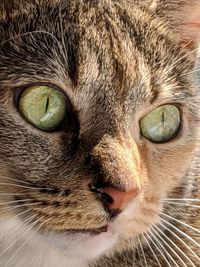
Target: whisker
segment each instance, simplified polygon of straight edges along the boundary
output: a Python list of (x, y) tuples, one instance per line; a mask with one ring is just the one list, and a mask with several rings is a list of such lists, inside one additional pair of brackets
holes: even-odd
[(61, 37), (64, 51), (63, 51), (65, 54), (65, 59), (67, 59), (67, 50), (64, 38), (64, 32), (62, 22), (62, 13), (61, 4), (59, 7), (59, 15), (60, 23)]
[[(35, 218), (36, 215), (32, 215), (34, 216), (29, 217), (24, 220), (23, 219), (23, 223), (25, 226), (27, 222), (27, 225), (31, 220), (31, 219)], [(13, 218), (10, 219), (17, 217), (18, 217), (30, 211), (31, 211), (31, 209), (27, 209), (29, 210), (26, 210), (11, 217)], [(17, 223), (17, 226), (13, 227), (15, 228), (10, 230), (12, 231), (12, 230), (16, 232), (16, 230), (20, 228), (21, 226), (20, 222), (18, 225)], [(7, 236), (8, 239), (10, 237), (8, 236)], [(11, 235), (10, 236), (12, 236), (12, 232)]]
[(157, 245), (154, 241), (153, 239), (154, 237), (157, 242), (158, 242), (158, 241), (155, 236), (153, 237), (152, 235), (152, 238), (149, 234), (148, 236), (148, 233), (145, 233), (146, 235), (153, 244), (158, 251), (158, 253), (159, 251), (161, 255), (169, 267), (171, 267), (171, 264), (170, 264), (162, 251)]
[[(15, 241), (11, 244), (4, 250), (2, 250), (4, 251), (0, 253), (0, 257), (4, 254), (12, 247), (16, 244), (19, 239), (20, 241), (20, 238), (24, 236), (24, 235), (33, 227), (29, 228), (24, 232), (23, 231), (23, 235), (22, 233), (16, 240), (15, 238)], [(35, 215), (33, 215), (33, 216), (29, 218), (30, 219), (25, 222), (28, 223), (29, 223), (37, 216)], [(33, 224), (34, 226), (35, 221)], [(24, 224), (26, 225), (28, 224)]]
[(21, 183), (28, 185), (31, 185), (31, 183), (24, 181), (19, 180), (17, 179), (11, 178), (6, 176), (6, 178), (4, 175), (3, 179), (5, 177), (6, 180), (9, 180)]
[[(161, 241), (166, 245), (164, 246), (168, 246), (167, 247), (177, 258), (181, 260), (182, 263), (182, 261), (179, 255), (175, 252), (173, 248), (171, 248), (171, 247), (165, 240), (156, 230), (155, 228), (152, 228), (152, 232), (153, 230), (154, 232), (157, 236), (158, 237), (159, 237)], [(177, 263), (174, 259), (174, 261), (177, 267), (179, 265)], [(187, 267), (185, 264), (183, 265), (186, 267)]]
[(197, 205), (192, 205), (187, 203), (183, 203), (170, 201), (163, 201), (161, 202), (166, 203), (176, 205), (189, 207), (196, 208), (200, 208), (200, 204), (199, 206)]
[(162, 215), (166, 217), (179, 223), (196, 232), (199, 234), (200, 234), (200, 231), (197, 229), (188, 224), (181, 221), (180, 220), (173, 217), (168, 214), (166, 214), (162, 212), (161, 213)]
[(148, 267), (148, 265), (146, 259), (146, 258), (142, 244), (139, 236), (138, 235), (138, 240), (142, 253), (145, 264), (146, 267)]
[(183, 125), (182, 121), (174, 114), (167, 108), (168, 112), (178, 121), (180, 121), (180, 124)]
[(200, 73), (200, 70), (198, 69), (194, 69), (193, 71), (189, 72), (184, 75), (181, 76), (183, 77), (188, 75), (197, 74), (195, 73)]
[[(143, 263), (140, 252), (141, 249), (140, 246), (137, 246), (137, 250), (139, 258), (140, 264), (142, 267), (143, 265)], [(139, 239), (138, 242), (139, 244)], [(137, 239), (138, 239), (138, 238), (137, 237)]]
[(31, 211), (31, 209), (27, 209), (27, 210), (21, 212), (11, 217), (18, 217), (26, 213)]
[(0, 45), (3, 45), (8, 42), (12, 41), (16, 39), (24, 36), (37, 34), (40, 33), (51, 36), (53, 39), (58, 45), (60, 51), (65, 60), (66, 60), (66, 56), (62, 47), (59, 41), (56, 37), (56, 36), (49, 32), (40, 30), (41, 31), (32, 31), (23, 33), (12, 37), (6, 40), (1, 42)]
[[(185, 257), (185, 259), (186, 259), (191, 263), (193, 267), (196, 267), (194, 264), (186, 254), (179, 248), (177, 244), (176, 244), (163, 232), (155, 225), (154, 227), (157, 229), (162, 236), (164, 236), (164, 238), (165, 238), (178, 250), (181, 255)], [(185, 267), (187, 267), (187, 266), (184, 262), (182, 258), (174, 251), (175, 252), (177, 256), (183, 264)]]
[(148, 240), (145, 236), (145, 234), (142, 234), (143, 237), (145, 241), (148, 245), (148, 246), (152, 253), (159, 266), (162, 267), (159, 261), (157, 256), (154, 251)]
[(50, 224), (48, 227), (47, 226), (43, 236), (45, 238), (47, 235), (50, 229)]
[(10, 186), (22, 188), (34, 190), (44, 190), (42, 189), (47, 190), (52, 190), (52, 188), (43, 188), (31, 187), (17, 184), (7, 183), (0, 183), (0, 185)]
[(200, 49), (198, 48), (194, 49), (193, 50), (188, 52), (188, 53), (185, 54), (177, 60), (173, 62), (173, 63), (170, 67), (166, 72), (166, 74), (168, 74), (173, 70), (173, 66), (174, 68), (176, 64), (180, 62), (180, 61), (184, 59), (190, 55), (198, 51)]
[(1, 210), (0, 214), (4, 213), (9, 212), (18, 208), (30, 206), (38, 205), (42, 203), (43, 202), (36, 202), (34, 203), (30, 203), (20, 204), (13, 207), (14, 206), (7, 208), (8, 207), (0, 208), (0, 212)]
[[(30, 211), (31, 211), (31, 209), (27, 209), (29, 210), (26, 210), (17, 214), (12, 216), (12, 218), (10, 218), (10, 219), (21, 216), (22, 215)], [(8, 218), (8, 220), (9, 220), (9, 219)], [(16, 228), (15, 227), (15, 229), (16, 229)]]
[(10, 201), (2, 203), (0, 201), (0, 206), (2, 206), (16, 203), (24, 202), (29, 201), (33, 201), (33, 199), (24, 199), (20, 200)]
[(23, 197), (26, 192), (20, 192), (22, 193), (19, 192), (17, 193), (0, 193), (0, 196), (22, 196), (23, 194)]
[(187, 234), (181, 230), (173, 224), (169, 222), (163, 218), (159, 218), (166, 224), (167, 224), (174, 229), (180, 234), (185, 237), (193, 243), (198, 247), (200, 248), (200, 244), (197, 243), (196, 240), (195, 240)]
[[(160, 237), (159, 233), (157, 237), (152, 231), (153, 230), (152, 228), (150, 232), (149, 232), (152, 236), (163, 250), (173, 263), (178, 267), (179, 267), (179, 266), (171, 255), (167, 250), (163, 244), (162, 244), (160, 239), (158, 238)], [(162, 252), (161, 250), (161, 252), (162, 254), (168, 264), (168, 265), (172, 267), (171, 265)], [(155, 229), (154, 231), (156, 232)], [(159, 250), (160, 252), (160, 249)]]
[(162, 200), (173, 201), (179, 201), (186, 202), (184, 201), (191, 202), (200, 202), (200, 199), (195, 199), (197, 198), (192, 199), (188, 198), (165, 198)]
[(198, 256), (185, 242), (176, 234), (171, 230), (167, 226), (160, 222), (160, 225), (168, 231), (171, 233), (169, 234), (171, 234), (177, 239), (191, 252), (199, 261), (200, 263), (200, 258)]
[[(15, 252), (9, 259), (5, 266), (5, 267), (8, 266), (8, 265), (13, 259), (17, 254), (25, 245), (26, 244), (27, 244), (29, 240), (31, 240), (32, 237), (41, 229), (43, 225), (47, 223), (47, 222), (51, 220), (51, 218), (49, 218), (49, 219), (45, 221), (38, 226), (35, 231), (33, 231), (31, 235), (23, 242)], [(41, 218), (37, 220), (34, 225), (31, 226), (32, 229), (42, 218)]]

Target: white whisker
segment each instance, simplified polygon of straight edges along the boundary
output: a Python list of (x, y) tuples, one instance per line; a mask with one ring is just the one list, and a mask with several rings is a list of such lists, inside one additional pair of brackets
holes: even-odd
[(177, 63), (178, 63), (185, 58), (194, 53), (198, 51), (200, 49), (198, 48), (195, 49), (185, 54), (177, 60), (173, 62), (173, 63), (167, 71), (166, 69), (165, 75), (168, 75), (173, 69)]
[(21, 212), (11, 217), (18, 217), (26, 213), (31, 211), (31, 209), (27, 209), (27, 210)]
[[(26, 210), (17, 214), (12, 216), (11, 219), (17, 217), (18, 217), (30, 211), (31, 211), (31, 209), (27, 209), (29, 210)], [(8, 220), (9, 220), (9, 219), (8, 218)]]
[(196, 232), (199, 234), (200, 234), (200, 230), (199, 230), (184, 222), (180, 221), (180, 220), (173, 217), (169, 215), (162, 212), (161, 213), (162, 215), (166, 217), (179, 223)]
[(145, 234), (142, 234), (143, 237), (145, 241), (148, 245), (155, 259), (160, 267), (162, 267), (157, 256), (154, 251), (151, 245), (148, 240), (145, 236)]
[[(26, 213), (31, 211), (31, 209), (27, 209), (29, 210), (26, 210), (11, 217), (11, 219), (15, 218), (15, 217), (19, 218), (20, 216), (25, 214)], [(27, 225), (31, 220), (34, 216), (35, 218), (35, 215), (34, 215), (30, 217), (29, 217), (24, 220), (23, 219), (23, 223), (25, 226), (27, 222)], [(20, 224), (16, 224), (18, 225), (14, 227), (15, 228), (10, 230), (12, 231), (12, 230), (16, 232), (16, 230), (17, 230), (21, 227), (21, 223), (18, 223)], [(7, 236), (8, 239), (10, 237), (8, 236)], [(12, 232), (11, 235), (10, 236), (12, 236)]]
[(17, 184), (7, 183), (2, 183), (1, 181), (0, 185), (9, 186), (17, 187), (22, 188), (34, 190), (44, 190), (42, 189), (47, 190), (52, 190), (52, 188), (43, 188), (31, 187)]
[(167, 226), (160, 222), (160, 225), (168, 231), (178, 240), (193, 254), (199, 261), (200, 263), (200, 258), (198, 256), (186, 243), (187, 242), (185, 242), (176, 234), (171, 230)]
[(175, 201), (190, 202), (200, 202), (200, 199), (195, 199), (197, 198), (192, 199), (188, 198), (165, 198), (162, 200), (171, 201)]
[(20, 192), (22, 193), (19, 192), (17, 193), (0, 193), (0, 196), (25, 196), (23, 195), (27, 192)]
[(170, 201), (161, 201), (164, 203), (170, 204), (174, 205), (185, 206), (193, 208), (200, 208), (200, 204), (199, 206), (197, 205), (192, 205), (187, 203), (183, 203)]
[(182, 125), (183, 124), (181, 120), (173, 113), (167, 108), (168, 112), (178, 121), (180, 121), (178, 122)]
[[(152, 239), (152, 241), (156, 247), (157, 249), (163, 257), (168, 265), (170, 267), (172, 267), (168, 260), (167, 259), (164, 254), (165, 253), (166, 253), (166, 254), (170, 259), (173, 263), (174, 262), (177, 267), (179, 267), (178, 265), (170, 254), (166, 249), (162, 243), (160, 242), (159, 237), (155, 236), (154, 232), (153, 234), (152, 232), (152, 228), (150, 232), (149, 232), (152, 237), (158, 244), (161, 247), (159, 248), (157, 245)], [(163, 249), (161, 250), (160, 248), (161, 248)], [(164, 253), (163, 252), (164, 250)]]
[(0, 208), (0, 214), (4, 213), (9, 212), (18, 208), (25, 207), (30, 206), (28, 207), (38, 205), (42, 203), (43, 202), (37, 202), (33, 203), (29, 203), (21, 204), (14, 206), (13, 206), (6, 208), (8, 207)]
[(6, 176), (6, 177), (4, 175), (3, 179), (5, 177), (5, 180), (9, 180), (17, 182), (22, 183), (26, 185), (33, 185), (31, 183), (23, 181), (17, 179), (11, 178)]
[(197, 243), (196, 240), (195, 240), (187, 234), (178, 228), (178, 227), (164, 219), (165, 218), (159, 218), (166, 224), (167, 224), (175, 230), (180, 234), (185, 237), (193, 243), (198, 247), (200, 248), (200, 244)]
[(51, 33), (46, 31), (43, 31), (39, 30), (41, 31), (36, 31), (26, 32), (12, 37), (0, 43), (0, 45), (3, 45), (8, 42), (12, 41), (16, 39), (24, 36), (37, 34), (40, 33), (51, 36), (53, 39), (58, 45), (60, 51), (65, 60), (66, 60), (66, 56), (60, 43), (56, 37), (56, 36)]
[(181, 76), (183, 77), (187, 75), (192, 75), (198, 73), (200, 73), (200, 70), (198, 69), (194, 69), (193, 71), (189, 72), (184, 75)]
[[(184, 266), (187, 267), (184, 263), (181, 259), (180, 257), (174, 250), (165, 240), (157, 231), (153, 226), (152, 231), (154, 231), (154, 232), (165, 245), (177, 258), (181, 260), (181, 262), (183, 262)], [(175, 264), (177, 265), (175, 266), (178, 266), (177, 262), (173, 259)]]
[[(23, 231), (23, 235), (22, 233), (16, 240), (15, 238), (15, 241), (11, 244), (4, 250), (2, 250), (4, 251), (0, 253), (0, 257), (4, 254), (12, 247), (16, 244), (19, 239), (20, 241), (20, 238), (24, 236), (32, 227), (33, 226), (29, 227), (24, 233)], [(28, 218), (28, 221), (27, 219), (26, 223), (30, 223), (36, 216), (36, 215), (31, 216), (33, 217)], [(33, 224), (34, 226), (35, 221)]]
[(59, 7), (59, 15), (60, 23), (61, 37), (64, 50), (65, 56), (66, 61), (67, 59), (67, 50), (64, 38), (64, 32), (62, 22), (62, 13), (61, 4)]
[(139, 236), (138, 235), (138, 240), (142, 253), (145, 264), (146, 267), (148, 267), (148, 265), (146, 259), (146, 258), (142, 244)]
[[(143, 261), (142, 261), (141, 254), (140, 254), (140, 250), (141, 250), (140, 246), (137, 246), (137, 251), (138, 251), (139, 261), (140, 261), (140, 264), (141, 266), (143, 265)], [(138, 240), (138, 244), (139, 244), (139, 240)], [(138, 239), (138, 238), (137, 238)], [(140, 249), (140, 250), (139, 250)]]
[(43, 237), (45, 238), (47, 235), (50, 229), (50, 226), (48, 226), (47, 228), (46, 226), (46, 231), (44, 233)]
[[(27, 243), (39, 230), (40, 228), (50, 220), (52, 219), (50, 217), (49, 219), (40, 224), (39, 227), (37, 227), (35, 231), (33, 231), (31, 235), (24, 241), (26, 242), (23, 242), (15, 252), (9, 259), (5, 266), (5, 267), (8, 266), (9, 263), (17, 254)], [(42, 218), (41, 218), (39, 219), (32, 225), (31, 226), (32, 229)]]
[[(160, 230), (160, 228), (155, 225), (156, 226), (154, 226), (161, 235), (165, 237), (163, 238), (165, 238), (178, 250), (181, 255), (191, 263), (193, 267), (196, 267), (194, 264), (186, 254), (179, 248), (177, 244), (172, 241), (165, 233)], [(183, 264), (185, 267), (187, 267), (187, 266), (181, 257), (174, 251), (177, 256)]]
[(10, 201), (2, 203), (0, 201), (0, 206), (2, 206), (16, 203), (24, 202), (29, 201), (33, 201), (33, 199), (21, 199), (23, 200), (18, 200)]

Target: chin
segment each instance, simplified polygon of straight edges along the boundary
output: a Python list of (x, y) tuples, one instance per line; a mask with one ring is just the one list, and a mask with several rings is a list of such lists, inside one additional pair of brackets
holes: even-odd
[(86, 233), (74, 232), (50, 232), (46, 235), (45, 240), (47, 242), (57, 249), (63, 254), (67, 256), (73, 257), (85, 258), (89, 261), (94, 260), (103, 255), (108, 253), (108, 251), (111, 251), (113, 247), (117, 244), (118, 238), (118, 234), (112, 230), (113, 229), (109, 226), (102, 232), (97, 233), (91, 232)]
[[(145, 203), (139, 198), (126, 207), (126, 208), (104, 227), (97, 230), (77, 231), (69, 231), (65, 230), (61, 231), (51, 230), (47, 232), (42, 230), (36, 234), (28, 229), (20, 219), (16, 217), (4, 220), (0, 224), (0, 241), (2, 245), (2, 249), (6, 249), (10, 244), (18, 240), (13, 247), (13, 250), (8, 254), (5, 253), (0, 259), (0, 266), (2, 266), (9, 261), (12, 263), (11, 266), (20, 267), (27, 267), (27, 261), (30, 267), (36, 267), (40, 266), (55, 267), (55, 266), (64, 267), (68, 266), (73, 267), (85, 267), (99, 259), (102, 256), (108, 256), (112, 255), (116, 252), (134, 245), (132, 241), (136, 240), (138, 235), (147, 231), (154, 224), (159, 220), (159, 211), (163, 207), (159, 206), (159, 201), (149, 204)], [(19, 244), (25, 244), (21, 250), (17, 253), (17, 257), (12, 255), (19, 249)], [(12, 233), (12, 240), (10, 240), (6, 237), (8, 232)], [(18, 229), (15, 231), (12, 229)], [(39, 265), (41, 263), (44, 265)]]
[(84, 258), (90, 262), (97, 260), (100, 256), (108, 256), (112, 254), (117, 251), (120, 251), (125, 244), (127, 250), (128, 242), (133, 247), (133, 240), (137, 238), (137, 236), (149, 230), (151, 226), (159, 222), (159, 212), (162, 208), (158, 202), (150, 205), (144, 204), (145, 207), (141, 206), (139, 199), (131, 204), (112, 221), (108, 223), (106, 227), (101, 228), (97, 231), (93, 230), (89, 231), (49, 231), (45, 238), (45, 241), (65, 255), (69, 257), (75, 257)]

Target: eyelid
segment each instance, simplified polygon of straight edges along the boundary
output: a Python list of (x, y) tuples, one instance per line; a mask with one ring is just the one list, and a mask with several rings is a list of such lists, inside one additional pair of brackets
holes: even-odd
[(18, 111), (19, 109), (19, 99), (21, 95), (24, 91), (30, 87), (41, 86), (45, 86), (50, 87), (61, 92), (66, 98), (68, 104), (71, 103), (69, 98), (65, 91), (56, 85), (52, 83), (44, 83), (40, 82), (37, 82), (33, 83), (28, 83), (26, 84), (13, 89), (13, 102)]
[(168, 105), (172, 105), (177, 107), (180, 113), (180, 114), (182, 118), (182, 103), (172, 102), (165, 102), (157, 104), (156, 105), (152, 107), (152, 106), (147, 108), (145, 111), (146, 112), (141, 112), (138, 118), (138, 122), (139, 121), (146, 116), (152, 112), (156, 109), (162, 106)]

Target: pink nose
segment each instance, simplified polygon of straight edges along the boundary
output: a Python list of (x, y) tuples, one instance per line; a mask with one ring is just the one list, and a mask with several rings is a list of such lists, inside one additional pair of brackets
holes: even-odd
[(129, 191), (125, 192), (109, 187), (105, 188), (103, 188), (102, 191), (110, 196), (112, 199), (113, 200), (112, 203), (108, 203), (107, 205), (110, 210), (118, 210), (122, 211), (128, 204), (130, 202), (138, 195), (139, 191), (137, 187)]

